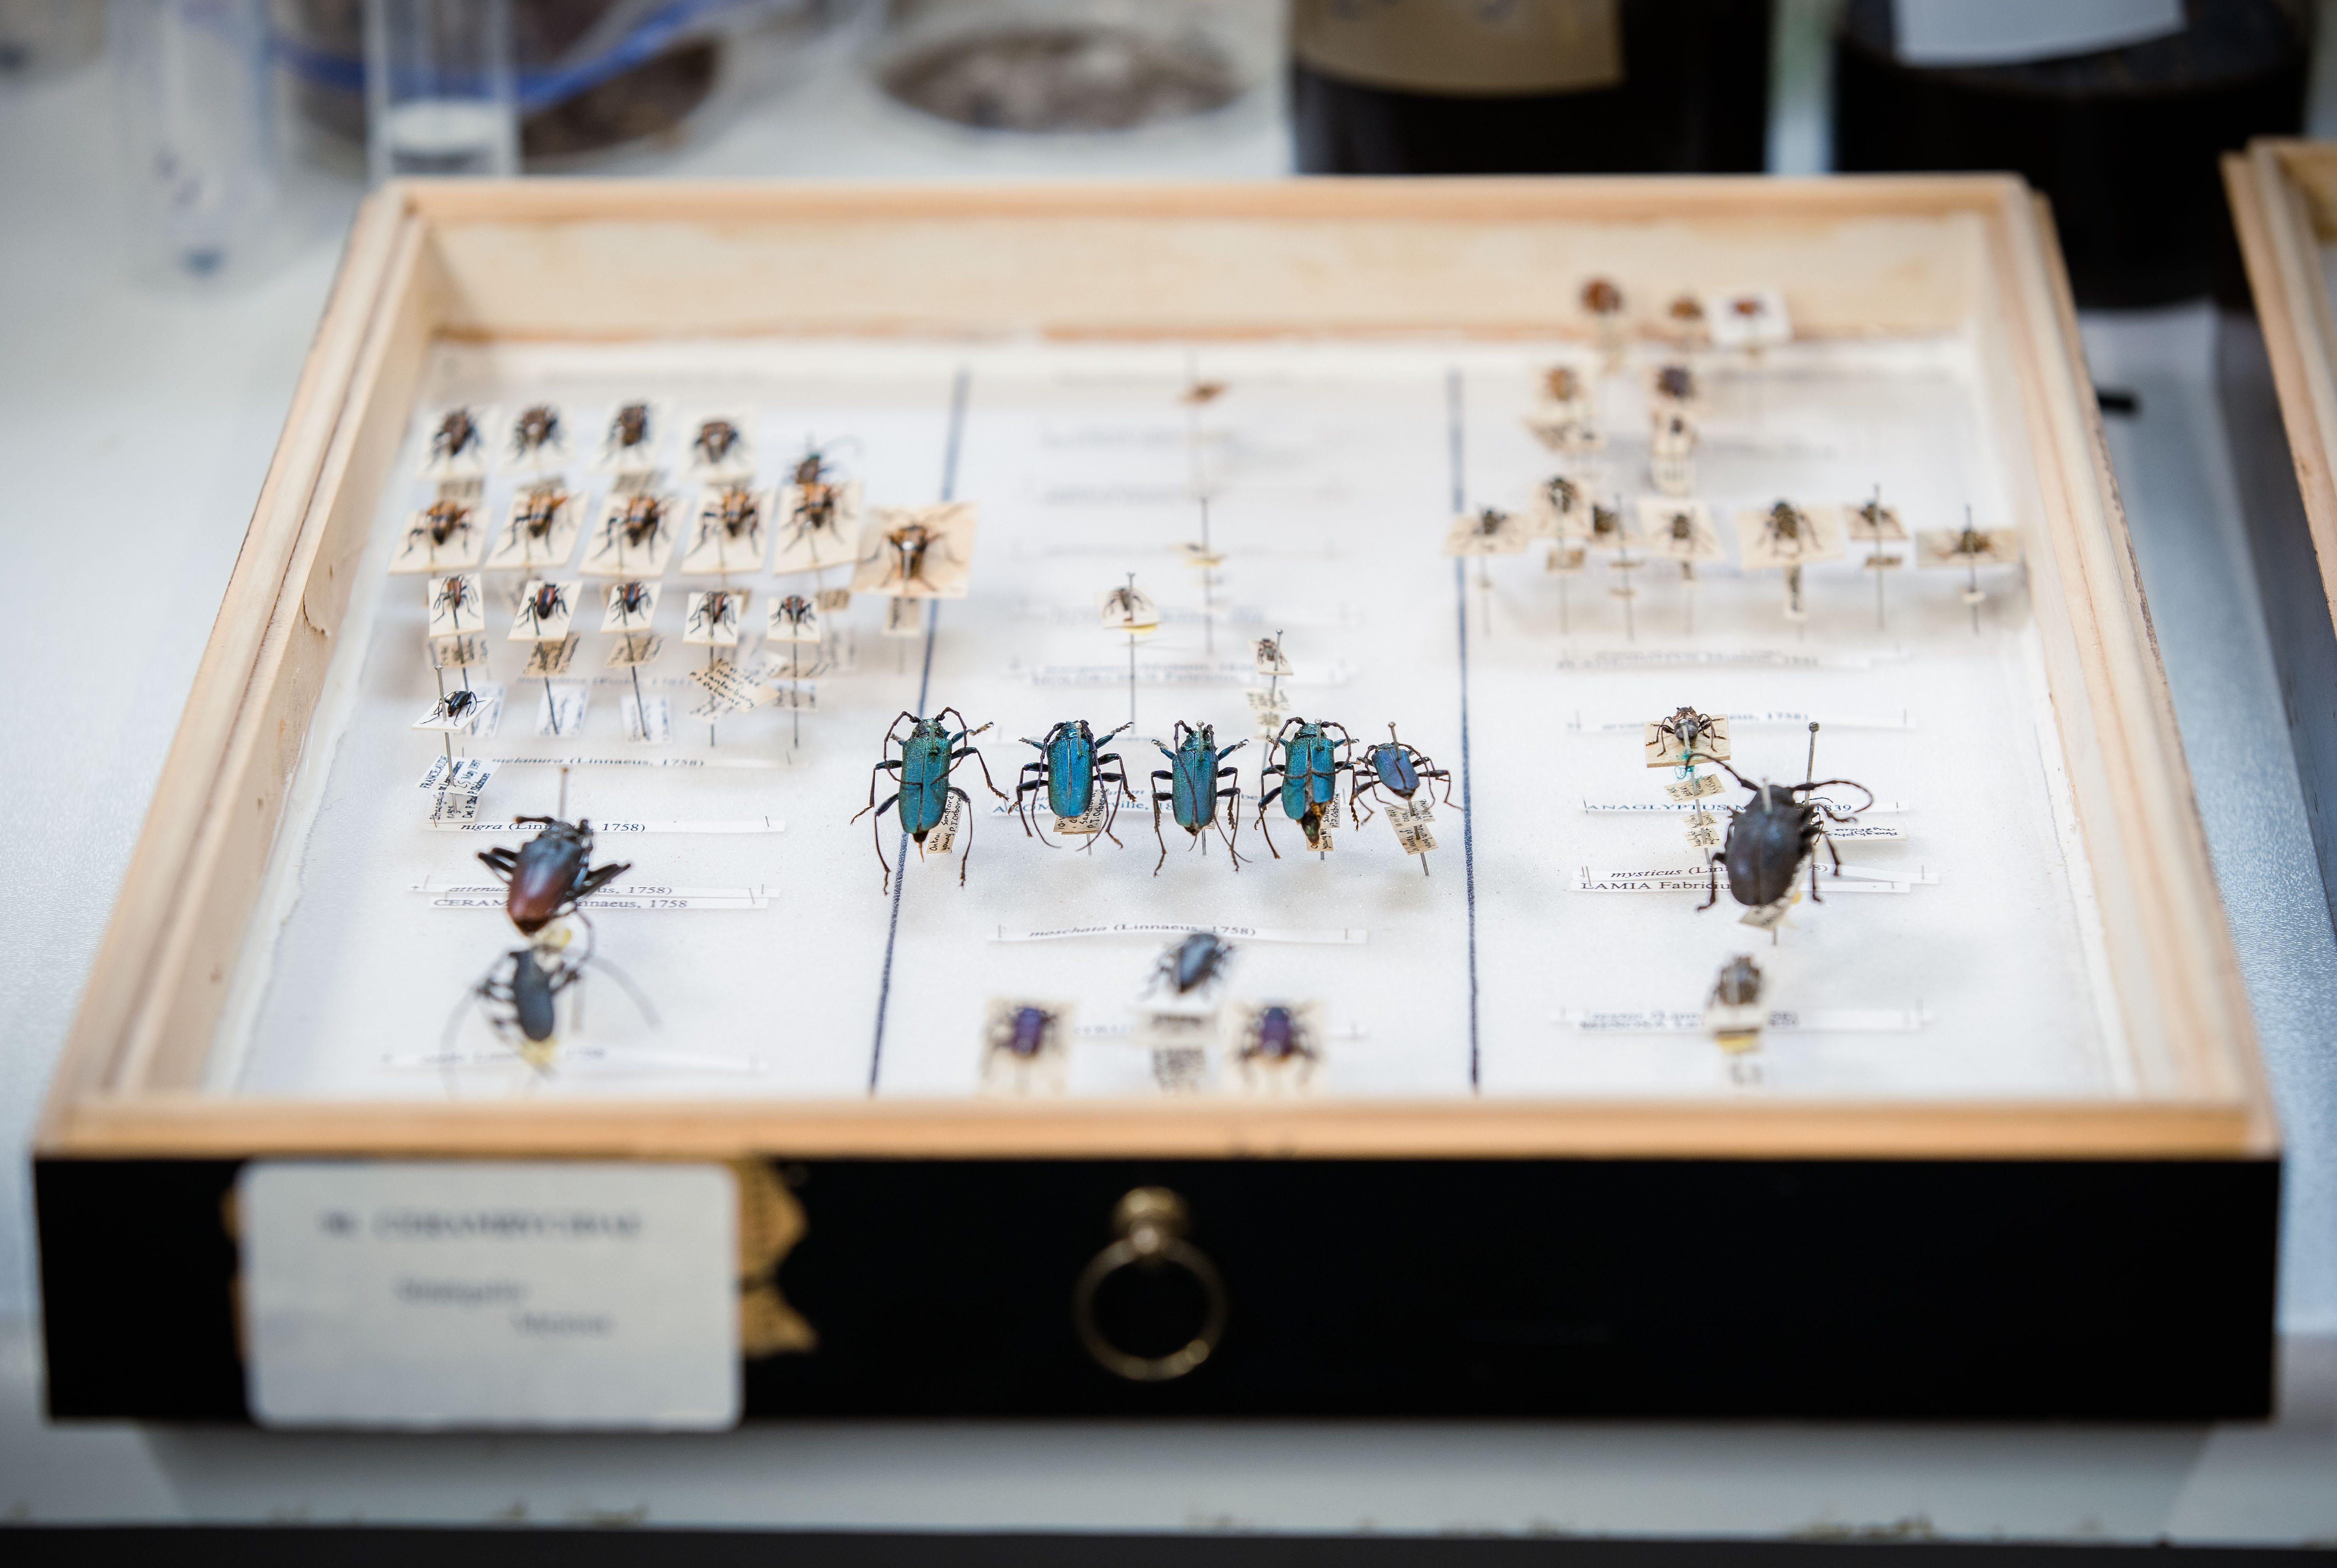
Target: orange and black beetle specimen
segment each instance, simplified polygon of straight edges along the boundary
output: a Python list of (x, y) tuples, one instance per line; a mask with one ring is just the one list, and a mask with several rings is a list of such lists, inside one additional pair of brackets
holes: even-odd
[(577, 904), (631, 869), (629, 862), (589, 868), (594, 841), (587, 818), (572, 824), (549, 816), (520, 816), (514, 821), (544, 824), (537, 836), (516, 852), (500, 845), (477, 856), (507, 887), (506, 913), (522, 933), (532, 935), (554, 920), (574, 911)]

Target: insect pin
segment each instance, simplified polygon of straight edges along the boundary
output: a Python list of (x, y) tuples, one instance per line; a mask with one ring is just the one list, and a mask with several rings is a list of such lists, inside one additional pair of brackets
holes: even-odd
[(1435, 766), (1432, 759), (1398, 737), (1395, 724), (1390, 722), (1390, 741), (1373, 743), (1365, 747), (1363, 762), (1350, 775), (1349, 801), (1352, 813), (1357, 813), (1358, 826), (1373, 813), (1367, 796), (1387, 792), (1378, 799), (1388, 814), (1404, 852), (1420, 855), (1423, 874), (1428, 874), (1427, 852), (1437, 846), (1426, 824), (1433, 819), (1432, 798), (1418, 797), (1424, 781), (1442, 781), (1444, 803), (1462, 810), (1452, 799), (1450, 773)]
[[(1041, 740), (1023, 739), (1041, 753), (1040, 758), (1022, 766), (1013, 800), (1029, 836), (1033, 831), (1029, 797), (1042, 791), (1059, 834), (1088, 836), (1090, 849), (1096, 833), (1120, 843), (1110, 829), (1116, 812), (1116, 799), (1104, 785), (1116, 784), (1122, 798), (1133, 801), (1120, 756), (1100, 748), (1130, 726), (1126, 724), (1098, 736), (1083, 718), (1057, 722)], [(1045, 840), (1043, 828), (1036, 835)]]
[[(1337, 803), (1337, 774), (1348, 772), (1352, 786), (1354, 764), (1348, 756), (1354, 743), (1343, 726), (1333, 721), (1311, 721), (1293, 716), (1267, 744), (1266, 761), (1261, 768), (1257, 822), (1275, 858), (1280, 858), (1266, 828), (1267, 804), (1277, 794), (1286, 816), (1299, 824), (1308, 847), (1321, 852), (1331, 848), (1330, 831)], [(1269, 793), (1266, 780), (1279, 777), (1279, 785)]]
[[(971, 851), (970, 822), (962, 820), (959, 808), (970, 814), (972, 803), (966, 792), (950, 783), (954, 765), (970, 756), (982, 767), (986, 785), (1001, 802), (1009, 798), (991, 780), (981, 753), (967, 743), (991, 726), (950, 730), (948, 720), (954, 716), (962, 726), (969, 724), (954, 707), (944, 707), (931, 718), (901, 712), (887, 730), (883, 745), (900, 748), (899, 757), (885, 757), (872, 768), (869, 803), (850, 820), (873, 813), (872, 830), (884, 874), (884, 887), (889, 891), (891, 867), (884, 856), (877, 828), (885, 811), (898, 804), (903, 831), (916, 843), (921, 859), (931, 837), (939, 836), (935, 850), (945, 852), (961, 829), (967, 833), (967, 845), (961, 858), (961, 886)], [(890, 772), (897, 789), (880, 803), (875, 794), (877, 778)], [(903, 719), (912, 723), (912, 733), (904, 738), (895, 733)]]
[[(1848, 824), (1857, 813), (1872, 807), (1874, 796), (1865, 786), (1846, 779), (1808, 780), (1791, 785), (1746, 781), (1729, 763), (1715, 762), (1753, 797), (1745, 804), (1733, 809), (1723, 847), (1708, 856), (1708, 898), (1698, 912), (1717, 903), (1719, 873), (1726, 869), (1730, 896), (1747, 910), (1746, 922), (1775, 931), (1802, 865), (1808, 863), (1812, 901), (1820, 902), (1814, 850), (1823, 842), (1840, 873), (1840, 856), (1826, 831), (1827, 824)], [(1846, 813), (1814, 793), (1835, 784), (1858, 790), (1866, 796), (1865, 803)], [(1812, 763), (1818, 726), (1810, 725)]]
[(554, 920), (577, 911), (578, 904), (631, 869), (630, 862), (591, 867), (593, 836), (588, 820), (582, 818), (572, 824), (552, 816), (519, 816), (514, 822), (543, 824), (536, 836), (516, 851), (501, 846), (478, 853), (478, 858), (507, 887), (506, 913), (522, 934), (533, 935)]
[[(1173, 820), (1205, 853), (1208, 830), (1217, 826), (1237, 872), (1241, 862), (1233, 841), (1237, 829), (1240, 795), (1237, 767), (1224, 765), (1224, 759), (1247, 744), (1246, 739), (1219, 750), (1211, 725), (1194, 726), (1180, 719), (1172, 727), (1173, 748), (1154, 744), (1171, 765), (1168, 770), (1154, 770), (1150, 775), (1156, 786), (1151, 793), (1154, 823), (1161, 853), (1155, 869), (1156, 877), (1165, 862), (1168, 849), (1160, 826), (1160, 803), (1169, 803)], [(1228, 803), (1221, 823), (1218, 817), (1218, 802)], [(1271, 662), (1280, 664), (1279, 648), (1276, 647)], [(1165, 791), (1157, 786), (1164, 779), (1171, 786)]]

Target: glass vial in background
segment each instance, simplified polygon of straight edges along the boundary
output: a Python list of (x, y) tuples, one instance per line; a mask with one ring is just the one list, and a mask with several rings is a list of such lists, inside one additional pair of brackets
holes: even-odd
[(1765, 167), (1772, 22), (1771, 0), (1294, 0), (1291, 12), (1291, 108), (1296, 166), (1301, 172), (1357, 174), (1757, 171)]
[(137, 270), (152, 279), (199, 282), (258, 271), (275, 259), (280, 190), (270, 62), (267, 44), (266, 0), (118, 0), (110, 48), (130, 179), (131, 237)]
[(396, 177), (512, 176), (519, 171), (518, 115), (512, 61), (510, 0), (365, 0), (369, 176), (376, 182)]

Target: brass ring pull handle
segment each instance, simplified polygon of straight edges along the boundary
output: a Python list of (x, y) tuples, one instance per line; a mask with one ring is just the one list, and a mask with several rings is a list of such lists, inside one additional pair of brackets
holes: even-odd
[[(1186, 1205), (1178, 1194), (1162, 1187), (1131, 1189), (1116, 1206), (1112, 1222), (1119, 1237), (1090, 1260), (1074, 1285), (1073, 1320), (1086, 1349), (1100, 1365), (1120, 1378), (1141, 1382), (1167, 1382), (1186, 1375), (1208, 1359), (1222, 1338), (1228, 1312), (1228, 1300), (1220, 1276), (1208, 1257), (1182, 1238), (1189, 1220)], [(1093, 1313), (1095, 1295), (1105, 1280), (1118, 1270), (1133, 1265), (1149, 1271), (1169, 1265), (1184, 1268), (1203, 1286), (1208, 1306), (1202, 1328), (1185, 1346), (1165, 1356), (1148, 1358), (1129, 1354), (1111, 1343), (1096, 1325)]]

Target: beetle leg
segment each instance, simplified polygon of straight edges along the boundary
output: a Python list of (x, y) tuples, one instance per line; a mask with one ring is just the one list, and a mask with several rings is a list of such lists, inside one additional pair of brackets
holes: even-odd
[(979, 750), (969, 745), (963, 745), (948, 758), (953, 765), (969, 756), (975, 760), (983, 771), (986, 785), (997, 798), (1002, 801), (1008, 799), (1005, 794), (997, 789), (987, 770), (986, 763)]
[(631, 869), (631, 862), (620, 862), (602, 866), (591, 872), (577, 881), (572, 890), (570, 900), (572, 905), (585, 899)]
[(1821, 831), (1817, 836), (1825, 845), (1833, 860), (1834, 868), (1833, 874), (1837, 878), (1841, 875), (1842, 866), (1838, 852), (1830, 835)]
[[(1041, 761), (1024, 765), (1021, 771), (1022, 777), (1014, 797), (1014, 807), (1022, 819), (1026, 831), (1026, 836), (1032, 836), (1032, 832), (1028, 807), (1027, 795), (1045, 786), (1045, 764)], [(1034, 771), (1041, 775), (1037, 779), (1028, 777)]]
[(1132, 801), (1139, 797), (1129, 787), (1125, 774), (1125, 761), (1116, 754), (1102, 753), (1096, 755), (1097, 776), (1100, 778), (1112, 778), (1116, 776), (1102, 773), (1102, 765), (1107, 763), (1118, 765), (1121, 771), (1116, 777), (1124, 797)]
[(875, 807), (875, 815), (872, 819), (872, 839), (875, 843), (884, 872), (884, 879), (880, 891), (889, 891), (890, 866), (882, 853), (880, 824), (883, 813), (898, 801), (898, 792), (888, 797), (880, 804)]
[[(1161, 833), (1159, 805), (1165, 798), (1171, 803), (1173, 811), (1174, 795), (1173, 789), (1166, 794), (1156, 788), (1151, 794), (1152, 815), (1160, 852), (1154, 872), (1156, 878), (1165, 862), (1167, 853), (1165, 837)], [(1156, 770), (1151, 776), (1155, 780), (1168, 778), (1173, 782), (1173, 774)]]
[(1817, 877), (1817, 869), (1814, 852), (1808, 856), (1810, 885), (1810, 895), (1813, 902), (1823, 901), (1818, 892)]
[(1716, 853), (1707, 856), (1708, 883), (1708, 897), (1705, 903), (1697, 907), (1697, 913), (1711, 908), (1717, 902), (1717, 871), (1721, 857)]
[(892, 759), (876, 764), (872, 769), (868, 804), (860, 812), (856, 813), (847, 821), (856, 821), (862, 815), (876, 808), (875, 791), (877, 774), (890, 769), (897, 774), (903, 765), (901, 759)]

